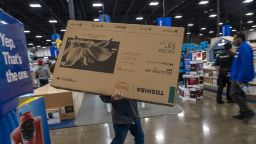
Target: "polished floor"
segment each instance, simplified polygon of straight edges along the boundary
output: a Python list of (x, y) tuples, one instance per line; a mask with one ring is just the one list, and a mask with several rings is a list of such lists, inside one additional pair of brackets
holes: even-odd
[[(145, 118), (142, 119), (142, 124), (145, 135), (145, 144), (256, 144), (256, 118), (253, 118), (251, 122), (247, 125), (240, 121), (232, 118), (232, 115), (237, 114), (238, 108), (233, 104), (229, 104), (219, 105), (215, 104), (215, 94), (213, 93), (207, 92), (203, 101), (195, 104), (191, 103), (182, 103), (181, 105), (183, 112), (176, 115), (168, 115)], [(51, 139), (53, 144), (109, 144), (114, 135), (111, 123), (102, 124), (87, 126), (53, 130), (51, 132)], [(133, 144), (133, 137), (129, 134), (126, 140), (125, 144)]]

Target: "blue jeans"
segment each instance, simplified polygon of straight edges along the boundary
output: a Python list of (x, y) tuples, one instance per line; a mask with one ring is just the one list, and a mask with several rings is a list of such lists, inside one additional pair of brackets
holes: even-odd
[(127, 135), (128, 131), (130, 130), (131, 133), (134, 137), (135, 144), (144, 144), (144, 135), (141, 124), (140, 119), (136, 120), (134, 123), (128, 124), (113, 124), (114, 129), (115, 133), (115, 137), (112, 141), (111, 144), (123, 144)]

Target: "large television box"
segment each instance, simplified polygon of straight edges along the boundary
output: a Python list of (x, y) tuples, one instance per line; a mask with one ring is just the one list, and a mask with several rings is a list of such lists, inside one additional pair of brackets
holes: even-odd
[(157, 103), (162, 104), (173, 105), (175, 101), (178, 79), (181, 50), (184, 34), (184, 28), (172, 27), (164, 27), (143, 25), (112, 23), (103, 23), (80, 21), (69, 21), (66, 30), (55, 69), (51, 84), (52, 86), (65, 89), (108, 95), (114, 94), (117, 90), (121, 91), (122, 95), (128, 98)]

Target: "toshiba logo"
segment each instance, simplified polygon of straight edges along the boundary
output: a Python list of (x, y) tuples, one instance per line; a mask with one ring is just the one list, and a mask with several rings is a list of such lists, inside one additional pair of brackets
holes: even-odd
[(139, 93), (143, 93), (147, 94), (156, 95), (163, 96), (164, 94), (165, 93), (161, 90), (150, 89), (142, 88), (137, 88), (137, 92)]
[(127, 83), (123, 82), (119, 82), (114, 86), (119, 90), (123, 90), (128, 91), (129, 89), (129, 85)]

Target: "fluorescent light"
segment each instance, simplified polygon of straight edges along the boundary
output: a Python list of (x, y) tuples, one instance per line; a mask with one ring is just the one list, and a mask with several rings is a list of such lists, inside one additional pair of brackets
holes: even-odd
[(24, 30), (24, 33), (30, 33), (30, 31), (28, 30)]
[(47, 47), (42, 47), (44, 49)]
[(219, 33), (219, 35), (223, 35), (223, 33)]
[(152, 3), (151, 1), (149, 5), (151, 6), (155, 6), (159, 5), (159, 2), (156, 2), (152, 1)]
[(250, 12), (245, 14), (246, 16), (250, 16), (254, 14), (253, 12)]
[(58, 21), (53, 19), (48, 21), (50, 22), (48, 23), (57, 23)]
[(201, 34), (200, 32), (199, 36), (203, 36), (202, 32)]
[(39, 45), (35, 47), (39, 48), (42, 46)]
[(42, 36), (40, 35), (38, 35), (34, 37), (38, 38), (42, 38)]
[(208, 17), (213, 18), (217, 16), (217, 14), (212, 14)]
[(249, 29), (249, 31), (254, 31), (254, 29)]
[(244, 0), (243, 3), (249, 3), (253, 2), (253, 0)]
[(235, 32), (238, 31), (234, 29), (231, 31)]
[(231, 29), (234, 27), (230, 26), (230, 30)]
[(205, 30), (208, 29), (204, 27), (202, 28), (201, 29), (201, 30)]
[(99, 22), (99, 18), (94, 18), (94, 22)]
[(45, 40), (48, 42), (51, 42), (51, 40), (49, 39)]
[(256, 27), (256, 25), (251, 26), (254, 28)]
[(137, 17), (136, 20), (143, 20), (143, 17)]
[(189, 26), (190, 27), (194, 26), (195, 25), (191, 23), (187, 25)]
[(209, 1), (207, 0), (202, 0), (198, 3), (201, 5), (204, 5), (209, 3)]
[(101, 3), (93, 3), (93, 7), (102, 7), (104, 5)]
[(29, 46), (33, 46), (33, 43), (28, 43)]
[(190, 32), (185, 33), (188, 35), (189, 35), (192, 33)]
[(179, 19), (183, 17), (184, 16), (178, 15), (173, 18)]
[(253, 23), (253, 21), (249, 21), (247, 22), (248, 24)]
[(30, 5), (30, 7), (35, 8), (40, 8), (42, 6), (40, 4), (36, 3), (32, 3), (28, 5)]
[(5, 21), (3, 20), (0, 20), (0, 23), (3, 24), (9, 24)]
[(219, 25), (223, 25), (222, 21), (221, 23), (220, 21)]
[(214, 33), (214, 31), (209, 31), (210, 34)]
[(64, 32), (66, 31), (66, 29), (62, 29), (59, 31)]

